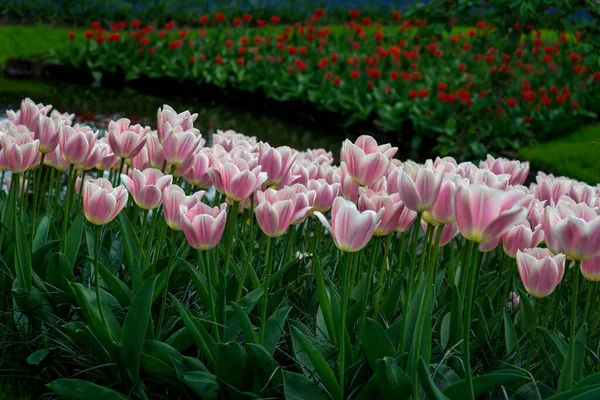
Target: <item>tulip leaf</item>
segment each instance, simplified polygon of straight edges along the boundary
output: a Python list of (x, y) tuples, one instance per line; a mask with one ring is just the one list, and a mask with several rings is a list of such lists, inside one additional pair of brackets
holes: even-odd
[(516, 348), (517, 344), (517, 337), (513, 322), (505, 309), (503, 312), (504, 325), (505, 341), (506, 352), (507, 356), (511, 355)]
[(324, 400), (329, 398), (317, 384), (300, 374), (293, 372), (285, 371), (283, 372), (284, 388), (284, 397), (288, 400), (298, 400), (313, 399), (318, 400), (320, 399)]
[(235, 303), (231, 303), (233, 309), (237, 317), (244, 335), (246, 343), (258, 343), (258, 339), (254, 328), (251, 323), (250, 319), (244, 310), (239, 304)]
[(292, 308), (288, 306), (289, 307), (284, 307), (278, 310), (269, 317), (266, 322), (264, 327), (265, 331), (264, 337), (264, 341), (263, 345), (267, 351), (270, 355), (274, 355), (276, 349), (284, 329), (285, 322)]
[(15, 264), (16, 278), (19, 286), (27, 292), (30, 292), (32, 287), (32, 277), (33, 273), (32, 268), (31, 252), (24, 226), (20, 218), (17, 218), (16, 224), (15, 243)]
[(254, 361), (254, 372), (258, 378), (262, 387), (263, 387), (270, 383), (273, 388), (281, 386), (282, 382), (282, 373), (276, 373), (278, 369), (281, 369), (278, 362), (270, 355), (264, 347), (256, 344), (248, 344), (247, 347), (248, 352)]
[(293, 325), (291, 329), (293, 337), (297, 340), (309, 359), (316, 373), (319, 377), (324, 386), (334, 400), (342, 400), (342, 392), (333, 372), (323, 356), (300, 330)]
[(534, 314), (534, 308), (531, 300), (527, 294), (520, 289), (518, 289), (520, 298), (519, 308), (520, 316), (520, 320), (524, 325), (524, 329), (530, 329), (534, 324), (536, 317)]
[(143, 346), (143, 351), (141, 355), (141, 369), (150, 376), (162, 382), (176, 386), (179, 384), (177, 371), (174, 367), (173, 363), (182, 364), (182, 356), (176, 349), (162, 342), (154, 340), (145, 340)]
[[(575, 342), (574, 353), (571, 358), (571, 349), (569, 346), (569, 351), (563, 363), (558, 383), (558, 392), (562, 392), (573, 383), (567, 380), (572, 379), (575, 383), (581, 379), (582, 371), (586, 349), (587, 326), (585, 323), (574, 338)], [(569, 371), (572, 371), (572, 376), (569, 376)]]
[(600, 385), (592, 385), (573, 389), (559, 393), (555, 395), (548, 398), (547, 400), (584, 400), (595, 399), (600, 398)]
[(229, 342), (224, 344), (218, 344), (217, 363), (216, 375), (218, 379), (238, 391), (243, 391), (247, 389), (251, 386), (252, 379), (251, 360), (250, 356), (238, 342)]
[(202, 399), (216, 399), (220, 398), (220, 388), (218, 380), (216, 376), (206, 372), (192, 371), (186, 373), (181, 376), (181, 380), (197, 395)]
[(119, 393), (111, 389), (82, 380), (74, 379), (58, 379), (47, 385), (49, 389), (53, 391), (61, 400), (105, 400), (109, 399), (120, 400), (126, 400), (126, 397)]
[(372, 370), (375, 370), (377, 366), (377, 360), (386, 357), (390, 357), (394, 355), (396, 351), (388, 335), (380, 324), (373, 319), (367, 318), (365, 321), (365, 325), (362, 331), (361, 344)]
[(359, 394), (356, 398), (356, 400), (371, 400), (377, 398), (380, 391), (379, 376), (377, 373), (374, 373), (364, 387), (362, 389)]
[(435, 384), (429, 372), (429, 370), (422, 357), (421, 357), (417, 367), (418, 367), (418, 375), (420, 383), (428, 397), (433, 400), (449, 400), (449, 398), (442, 392), (439, 389)]
[(102, 363), (109, 363), (114, 362), (111, 356), (98, 339), (92, 332), (89, 326), (79, 321), (64, 324), (63, 327), (71, 339), (85, 351), (91, 353), (96, 360)]
[(67, 247), (63, 245), (65, 250), (64, 252), (72, 266), (75, 266), (76, 259), (78, 254), (82, 239), (85, 225), (85, 220), (84, 215), (81, 211), (75, 218), (72, 223), (68, 231), (65, 239), (68, 244)]
[(537, 329), (545, 339), (548, 345), (552, 350), (554, 354), (557, 363), (562, 366), (568, 353), (569, 349), (568, 345), (559, 335), (554, 332), (549, 330), (542, 327), (538, 327)]
[(380, 386), (383, 391), (383, 395), (384, 399), (408, 399), (412, 394), (412, 384), (410, 379), (406, 373), (397, 365), (393, 358), (389, 357), (384, 357), (386, 358), (376, 360), (376, 373), (378, 377)]
[(100, 275), (110, 290), (113, 295), (117, 300), (122, 307), (126, 307), (130, 306), (131, 302), (132, 293), (130, 288), (126, 284), (120, 280), (109, 271), (99, 262), (99, 271)]
[[(496, 371), (483, 375), (473, 377), (472, 381), (474, 393), (476, 397), (484, 395), (496, 386), (503, 385), (520, 380), (524, 380), (528, 378), (520, 371), (507, 369)], [(468, 381), (464, 379), (460, 381), (445, 387), (442, 391), (445, 395), (452, 399), (457, 399), (459, 398), (469, 391)]]
[(125, 255), (127, 263), (131, 269), (133, 281), (134, 293), (142, 284), (142, 278), (141, 267), (139, 264), (140, 247), (139, 240), (130, 222), (125, 213), (120, 213), (118, 218), (125, 250)]
[(331, 302), (326, 288), (323, 270), (318, 255), (313, 258), (313, 264), (315, 269), (316, 285), (317, 295), (327, 330), (327, 333), (333, 345), (337, 343), (336, 336), (336, 331), (334, 323)]
[(47, 242), (48, 236), (51, 220), (49, 216), (45, 215), (41, 219), (36, 231), (32, 245), (32, 252), (34, 253), (41, 248)]
[(124, 322), (122, 332), (121, 342), (123, 358), (126, 366), (134, 380), (138, 382), (140, 378), (140, 361), (146, 333), (151, 316), (152, 298), (156, 277), (147, 281), (134, 296)]
[(53, 286), (55, 289), (51, 299), (55, 304), (59, 304), (63, 302), (68, 302), (72, 301), (71, 283), (75, 283), (75, 277), (70, 263), (65, 255), (61, 253), (53, 253), (48, 260), (48, 266), (46, 269), (46, 280), (47, 284)]
[(50, 352), (50, 350), (48, 349), (41, 349), (36, 351), (27, 357), (26, 361), (30, 364), (35, 365), (39, 365), (46, 357)]

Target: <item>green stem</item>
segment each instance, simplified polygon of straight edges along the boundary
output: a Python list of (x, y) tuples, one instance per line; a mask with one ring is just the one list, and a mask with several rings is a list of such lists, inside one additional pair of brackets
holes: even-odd
[(359, 326), (359, 333), (358, 340), (362, 339), (362, 334), (364, 327), (366, 316), (373, 277), (375, 268), (375, 264), (377, 260), (378, 245), (380, 241), (378, 237), (373, 237), (375, 238), (371, 239), (372, 243), (370, 247), (371, 255), (368, 267), (366, 278), (367, 285), (366, 288), (361, 309), (361, 312)]
[(532, 364), (533, 352), (536, 346), (536, 339), (539, 311), (540, 305), (542, 300), (536, 298), (534, 308), (534, 317), (533, 324), (531, 330), (531, 343), (527, 352), (526, 364), (529, 368)]
[(434, 226), (428, 223), (422, 247), (418, 277), (417, 278), (417, 285), (419, 285), (424, 275), (423, 276), (424, 271), (425, 261), (428, 257), (427, 249), (430, 245), (431, 239), (433, 232)]
[(562, 294), (564, 286), (567, 286), (563, 283), (559, 283), (558, 290), (553, 294), (550, 308), (548, 308), (546, 316), (543, 327), (546, 328), (551, 320), (556, 320), (556, 315), (558, 308), (560, 308), (558, 303), (560, 303), (560, 299), (562, 298)]
[(265, 272), (263, 275), (263, 297), (262, 302), (261, 321), (260, 344), (264, 346), (265, 327), (268, 301), (269, 283), (269, 277), (271, 272), (272, 266), (271, 256), (272, 250), (272, 238), (268, 236), (266, 247), (266, 266)]
[(99, 274), (99, 267), (98, 257), (99, 253), (100, 231), (100, 227), (96, 225), (94, 226), (95, 234), (94, 259), (95, 273), (95, 288), (97, 304), (102, 323), (106, 326), (108, 326), (106, 322), (103, 310), (101, 298), (100, 293), (100, 287), (99, 283), (100, 279)]
[(565, 390), (569, 390), (572, 388), (574, 363), (575, 351), (575, 341), (576, 323), (577, 301), (579, 285), (579, 277), (580, 273), (579, 269), (579, 265), (575, 265), (573, 269), (574, 278), (573, 293), (571, 299), (571, 311), (569, 351), (568, 355), (569, 359), (567, 365), (567, 379), (566, 386)]
[(198, 262), (199, 266), (204, 266), (204, 271), (206, 275), (208, 287), (210, 303), (210, 307), (211, 317), (213, 321), (214, 325), (213, 330), (215, 332), (217, 343), (220, 343), (220, 336), (218, 327), (218, 323), (216, 310), (216, 306), (214, 298), (213, 289), (213, 284), (210, 271), (210, 257), (207, 251), (206, 257), (206, 261), (204, 261), (204, 257), (201, 250), (198, 250)]
[(238, 208), (239, 206), (239, 202), (234, 202), (230, 209), (230, 215), (228, 216), (229, 220), (227, 223), (227, 234), (228, 232), (227, 241), (227, 249), (225, 262), (224, 269), (226, 278), (229, 273), (229, 266), (231, 262), (231, 257), (233, 241), (234, 234), (237, 215)]
[(414, 282), (415, 265), (417, 249), (418, 241), (418, 234), (421, 227), (421, 223), (422, 213), (418, 213), (417, 218), (413, 226), (413, 234), (411, 240), (411, 256), (410, 263), (408, 267), (408, 277), (405, 298), (403, 305), (405, 309), (404, 313), (407, 313), (407, 308), (409, 305), (409, 300), (412, 296), (412, 287)]
[(37, 171), (36, 175), (36, 179), (34, 184), (33, 203), (33, 209), (31, 225), (32, 225), (31, 234), (31, 244), (33, 244), (36, 228), (37, 207), (38, 203), (38, 198), (40, 190), (40, 187), (44, 163), (45, 153), (42, 153), (41, 158), (40, 165)]
[(588, 314), (592, 300), (592, 293), (596, 285), (595, 286), (594, 282), (589, 282), (588, 284), (588, 288), (586, 296), (586, 300), (585, 305), (583, 317), (582, 324), (586, 324), (588, 318)]
[(476, 243), (472, 241), (471, 246), (471, 256), (468, 280), (467, 283), (467, 299), (465, 308), (465, 312), (464, 339), (464, 349), (465, 347), (464, 358), (467, 385), (469, 392), (468, 399), (473, 400), (475, 399), (474, 388), (473, 388), (471, 364), (470, 355), (471, 355), (470, 348), (470, 329), (471, 315), (473, 303), (473, 300), (477, 283), (475, 277), (477, 276), (477, 272), (479, 268), (478, 261), (480, 252), (475, 249)]
[(123, 172), (123, 168), (125, 163), (125, 159), (123, 157), (120, 162), (119, 168), (117, 172), (116, 173), (115, 182), (116, 180), (115, 186), (119, 186), (121, 182), (121, 175)]
[(373, 315), (374, 317), (378, 314), (380, 306), (381, 295), (383, 291), (384, 279), (385, 268), (387, 264), (387, 259), (392, 240), (393, 234), (389, 234), (386, 239), (384, 252), (380, 270), (379, 280), (380, 280), (377, 290), (376, 301), (375, 299), (374, 307), (375, 307)]
[(167, 275), (161, 303), (157, 328), (158, 330), (158, 339), (161, 340), (161, 334), (163, 323), (165, 307), (166, 307), (166, 300), (168, 292), (171, 270), (172, 260), (174, 256), (175, 246), (175, 232), (177, 231), (171, 230), (171, 242), (169, 248), (169, 255), (167, 265), (168, 272)]
[(346, 322), (346, 314), (348, 298), (348, 287), (349, 275), (353, 260), (356, 256), (352, 253), (345, 253), (345, 262), (341, 269), (341, 280), (342, 290), (341, 309), (339, 325), (340, 332), (338, 336), (340, 350), (339, 351), (339, 367), (340, 371), (339, 378), (339, 383), (342, 393), (342, 398), (344, 398), (345, 380), (345, 366)]
[(67, 246), (66, 237), (70, 211), (71, 198), (73, 190), (73, 183), (74, 167), (72, 164), (69, 169), (67, 184), (67, 190), (65, 204), (65, 209), (63, 219), (62, 241), (63, 253), (66, 254)]
[[(249, 247), (247, 257), (244, 264), (244, 270), (242, 276), (239, 283), (238, 291), (236, 297), (236, 302), (240, 300), (248, 271), (251, 266), (253, 258), (254, 246), (255, 248), (256, 235), (258, 231), (254, 225), (254, 218), (253, 211), (251, 211), (250, 216), (250, 234)], [(251, 210), (253, 210), (253, 200), (251, 200)]]

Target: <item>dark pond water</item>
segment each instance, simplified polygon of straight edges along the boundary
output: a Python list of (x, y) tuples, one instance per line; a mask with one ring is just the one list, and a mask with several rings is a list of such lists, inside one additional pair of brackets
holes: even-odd
[(121, 117), (126, 117), (135, 122), (154, 127), (157, 109), (164, 104), (168, 104), (178, 111), (189, 110), (199, 115), (195, 125), (204, 135), (220, 130), (231, 129), (270, 143), (274, 146), (287, 145), (300, 150), (308, 148), (324, 148), (331, 151), (337, 156), (345, 134), (343, 129), (311, 122), (304, 119), (283, 118), (273, 113), (251, 111), (242, 104), (218, 104), (200, 99), (180, 98), (175, 94), (171, 97), (163, 97), (146, 95), (129, 88), (124, 88), (119, 90), (70, 83), (25, 79), (9, 79), (0, 75), (0, 118), (4, 118), (6, 109), (17, 109), (23, 97), (29, 97), (37, 103), (52, 104), (55, 109), (76, 114), (76, 122), (88, 124), (100, 129), (105, 129), (109, 121)]

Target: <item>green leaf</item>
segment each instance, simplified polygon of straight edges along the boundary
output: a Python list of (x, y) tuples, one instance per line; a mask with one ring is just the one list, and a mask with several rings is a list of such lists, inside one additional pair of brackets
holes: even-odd
[(393, 358), (389, 357), (385, 357), (385, 358), (377, 360), (376, 373), (379, 379), (379, 383), (383, 391), (384, 399), (407, 399), (411, 397), (413, 387), (410, 379), (402, 369), (398, 366)]
[[(587, 325), (584, 324), (577, 334), (574, 339), (575, 340), (574, 353), (571, 359), (571, 349), (569, 346), (569, 352), (563, 363), (559, 378), (557, 392), (562, 392), (573, 382), (568, 382), (569, 378), (575, 382), (579, 381), (582, 374), (582, 368), (584, 364), (584, 359), (586, 348)], [(572, 371), (572, 377), (568, 376), (568, 371)]]
[(373, 319), (367, 318), (362, 333), (361, 344), (372, 370), (375, 370), (378, 365), (377, 360), (386, 357), (390, 357), (394, 355), (396, 351), (388, 335), (380, 324)]
[(132, 294), (131, 290), (125, 283), (120, 280), (109, 271), (99, 262), (99, 271), (100, 275), (104, 281), (107, 285), (113, 295), (117, 300), (122, 307), (130, 307)]
[(598, 372), (587, 377), (576, 385), (575, 386), (574, 388), (582, 388), (588, 386), (596, 385), (600, 385), (600, 372)]
[(260, 383), (261, 387), (263, 387), (270, 383), (272, 387), (276, 388), (281, 386), (283, 382), (281, 373), (276, 373), (280, 367), (276, 360), (270, 355), (264, 347), (256, 344), (248, 344), (247, 348), (249, 355), (254, 359), (253, 366), (254, 370), (253, 372), (257, 377)]
[(139, 264), (140, 248), (139, 240), (130, 222), (125, 213), (119, 213), (119, 223), (121, 230), (121, 235), (123, 239), (126, 260), (132, 271), (133, 285), (134, 293), (143, 284), (142, 277), (141, 268)]
[(231, 303), (232, 307), (237, 317), (244, 335), (246, 343), (258, 343), (258, 339), (254, 328), (251, 323), (250, 319), (244, 310), (240, 305), (236, 303)]
[(549, 330), (542, 327), (537, 327), (538, 330), (542, 335), (552, 350), (556, 359), (557, 363), (562, 366), (569, 350), (569, 346), (559, 335), (554, 332)]
[(546, 400), (584, 400), (595, 399), (600, 398), (600, 385), (593, 385), (579, 388), (572, 389), (555, 395)]
[(113, 400), (126, 400), (127, 398), (118, 392), (108, 388), (91, 383), (87, 381), (75, 379), (58, 379), (47, 385), (47, 387), (51, 390), (62, 400), (105, 400), (109, 399)]
[(133, 299), (123, 325), (121, 343), (124, 362), (132, 377), (138, 382), (140, 378), (140, 360), (146, 333), (151, 316), (152, 297), (156, 278), (156, 276), (144, 283)]
[(15, 264), (16, 278), (19, 286), (27, 292), (30, 292), (32, 287), (32, 277), (33, 273), (32, 268), (31, 252), (23, 224), (20, 218), (17, 218), (16, 224), (15, 245)]
[[(525, 375), (522, 372), (514, 370), (500, 370), (484, 375), (473, 377), (472, 381), (474, 392), (476, 397), (486, 394), (491, 389), (497, 386), (507, 384), (515, 381), (527, 379)], [(464, 394), (468, 392), (468, 382), (464, 379), (445, 388), (441, 391), (450, 398), (455, 399), (461, 398)]]
[(332, 311), (331, 302), (326, 288), (323, 270), (318, 256), (313, 257), (313, 263), (315, 267), (317, 295), (320, 307), (321, 308), (327, 329), (328, 336), (333, 344), (337, 344), (336, 333), (337, 333), (335, 328)]
[[(72, 300), (72, 293), (70, 284), (75, 282), (75, 277), (73, 273), (71, 264), (65, 255), (61, 253), (54, 253), (49, 258), (48, 263), (48, 267), (46, 270), (46, 282), (57, 289), (52, 296), (52, 301), (57, 301), (54, 303), (66, 302)], [(64, 293), (58, 293), (58, 290), (62, 291)]]
[(50, 224), (51, 220), (49, 216), (46, 215), (42, 217), (37, 228), (32, 247), (32, 252), (34, 253), (42, 247), (47, 241)]
[(27, 362), (30, 364), (35, 365), (39, 365), (46, 357), (50, 352), (50, 350), (48, 349), (41, 349), (36, 351), (27, 357)]
[(299, 329), (292, 325), (291, 330), (294, 337), (300, 344), (302, 348), (310, 360), (311, 363), (316, 372), (326, 389), (334, 400), (341, 400), (343, 396), (339, 385), (333, 372), (321, 354)]
[(86, 355), (89, 353), (100, 363), (112, 363), (115, 361), (112, 357), (92, 332), (90, 328), (82, 322), (75, 321), (63, 325), (63, 327), (71, 339), (84, 351)]
[(65, 255), (73, 267), (76, 261), (82, 239), (84, 229), (85, 225), (85, 220), (84, 215), (81, 211), (75, 218), (72, 223), (66, 235), (66, 240), (69, 246), (65, 246)]
[(317, 400), (322, 399), (324, 400), (328, 398), (318, 385), (300, 374), (287, 371), (283, 371), (284, 387), (284, 398), (287, 400), (300, 400), (313, 399)]
[(428, 368), (421, 356), (418, 366), (418, 374), (419, 380), (425, 392), (430, 399), (435, 400), (450, 400), (445, 394), (441, 392), (434, 382), (430, 375)]
[(505, 309), (503, 314), (504, 324), (505, 342), (506, 352), (507, 356), (513, 353), (517, 345), (517, 338), (516, 333), (513, 322)]
[(270, 355), (274, 355), (276, 349), (284, 329), (285, 323), (291, 309), (292, 308), (288, 306), (280, 309), (275, 312), (268, 318), (264, 328), (265, 330), (264, 341), (263, 345)]
[(211, 399), (220, 399), (220, 387), (216, 376), (209, 373), (196, 371), (192, 371), (182, 375), (181, 379), (199, 398), (208, 400)]
[(154, 340), (145, 340), (141, 357), (141, 369), (150, 376), (162, 382), (176, 387), (179, 383), (177, 371), (173, 364), (181, 365), (182, 361), (182, 356), (176, 349), (164, 343)]
[(229, 342), (227, 343), (218, 345), (217, 367), (216, 374), (218, 379), (226, 383), (237, 390), (241, 391), (250, 389), (251, 380), (251, 368), (250, 357), (238, 342)]

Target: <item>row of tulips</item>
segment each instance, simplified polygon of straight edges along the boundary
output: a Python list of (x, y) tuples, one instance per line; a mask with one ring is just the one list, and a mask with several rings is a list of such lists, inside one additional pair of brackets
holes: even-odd
[(194, 30), (184, 27), (178, 29), (173, 21), (161, 26), (144, 26), (139, 22), (133, 27), (108, 31), (95, 21), (83, 40), (59, 57), (59, 62), (90, 72), (98, 79), (114, 73), (128, 80), (164, 78), (260, 93), (275, 100), (308, 102), (319, 108), (344, 115), (349, 125), (358, 121), (370, 121), (384, 131), (407, 133), (411, 125), (416, 137), (433, 141), (439, 153), (483, 157), (489, 151), (514, 150), (524, 143), (543, 140), (566, 132), (589, 117), (593, 117), (599, 90), (600, 72), (585, 63), (585, 52), (579, 41), (583, 33), (543, 34), (539, 31), (523, 34), (520, 41), (481, 20), (473, 29), (458, 28), (440, 35), (436, 25), (429, 26), (426, 21), (404, 18), (396, 12), (391, 20), (378, 23), (355, 13), (344, 26), (323, 26), (314, 20), (281, 27), (276, 18), (255, 29), (240, 16), (231, 28), (225, 24), (227, 15), (203, 16), (206, 21), (221, 17), (219, 27)]
[(600, 187), (540, 173), (535, 184), (525, 187), (529, 163), (488, 157), (478, 165), (446, 157), (419, 164), (394, 158), (397, 149), (366, 136), (344, 141), (337, 167), (332, 154), (319, 149), (302, 151), (267, 144), (229, 130), (212, 135), (210, 148), (194, 124), (197, 115), (165, 106), (158, 110), (156, 129), (132, 124), (125, 118), (111, 122), (105, 133), (72, 123), (72, 117), (26, 99), (0, 130), (0, 167), (10, 188), (3, 201), (0, 255), (8, 270), (3, 276), (3, 325), (35, 352), (26, 358), (43, 367), (48, 380), (62, 376), (48, 386), (61, 399), (98, 397), (239, 398), (399, 398), (474, 399), (480, 396), (495, 398), (592, 398), (600, 392), (596, 370), (599, 344), (596, 281), (600, 280)]

